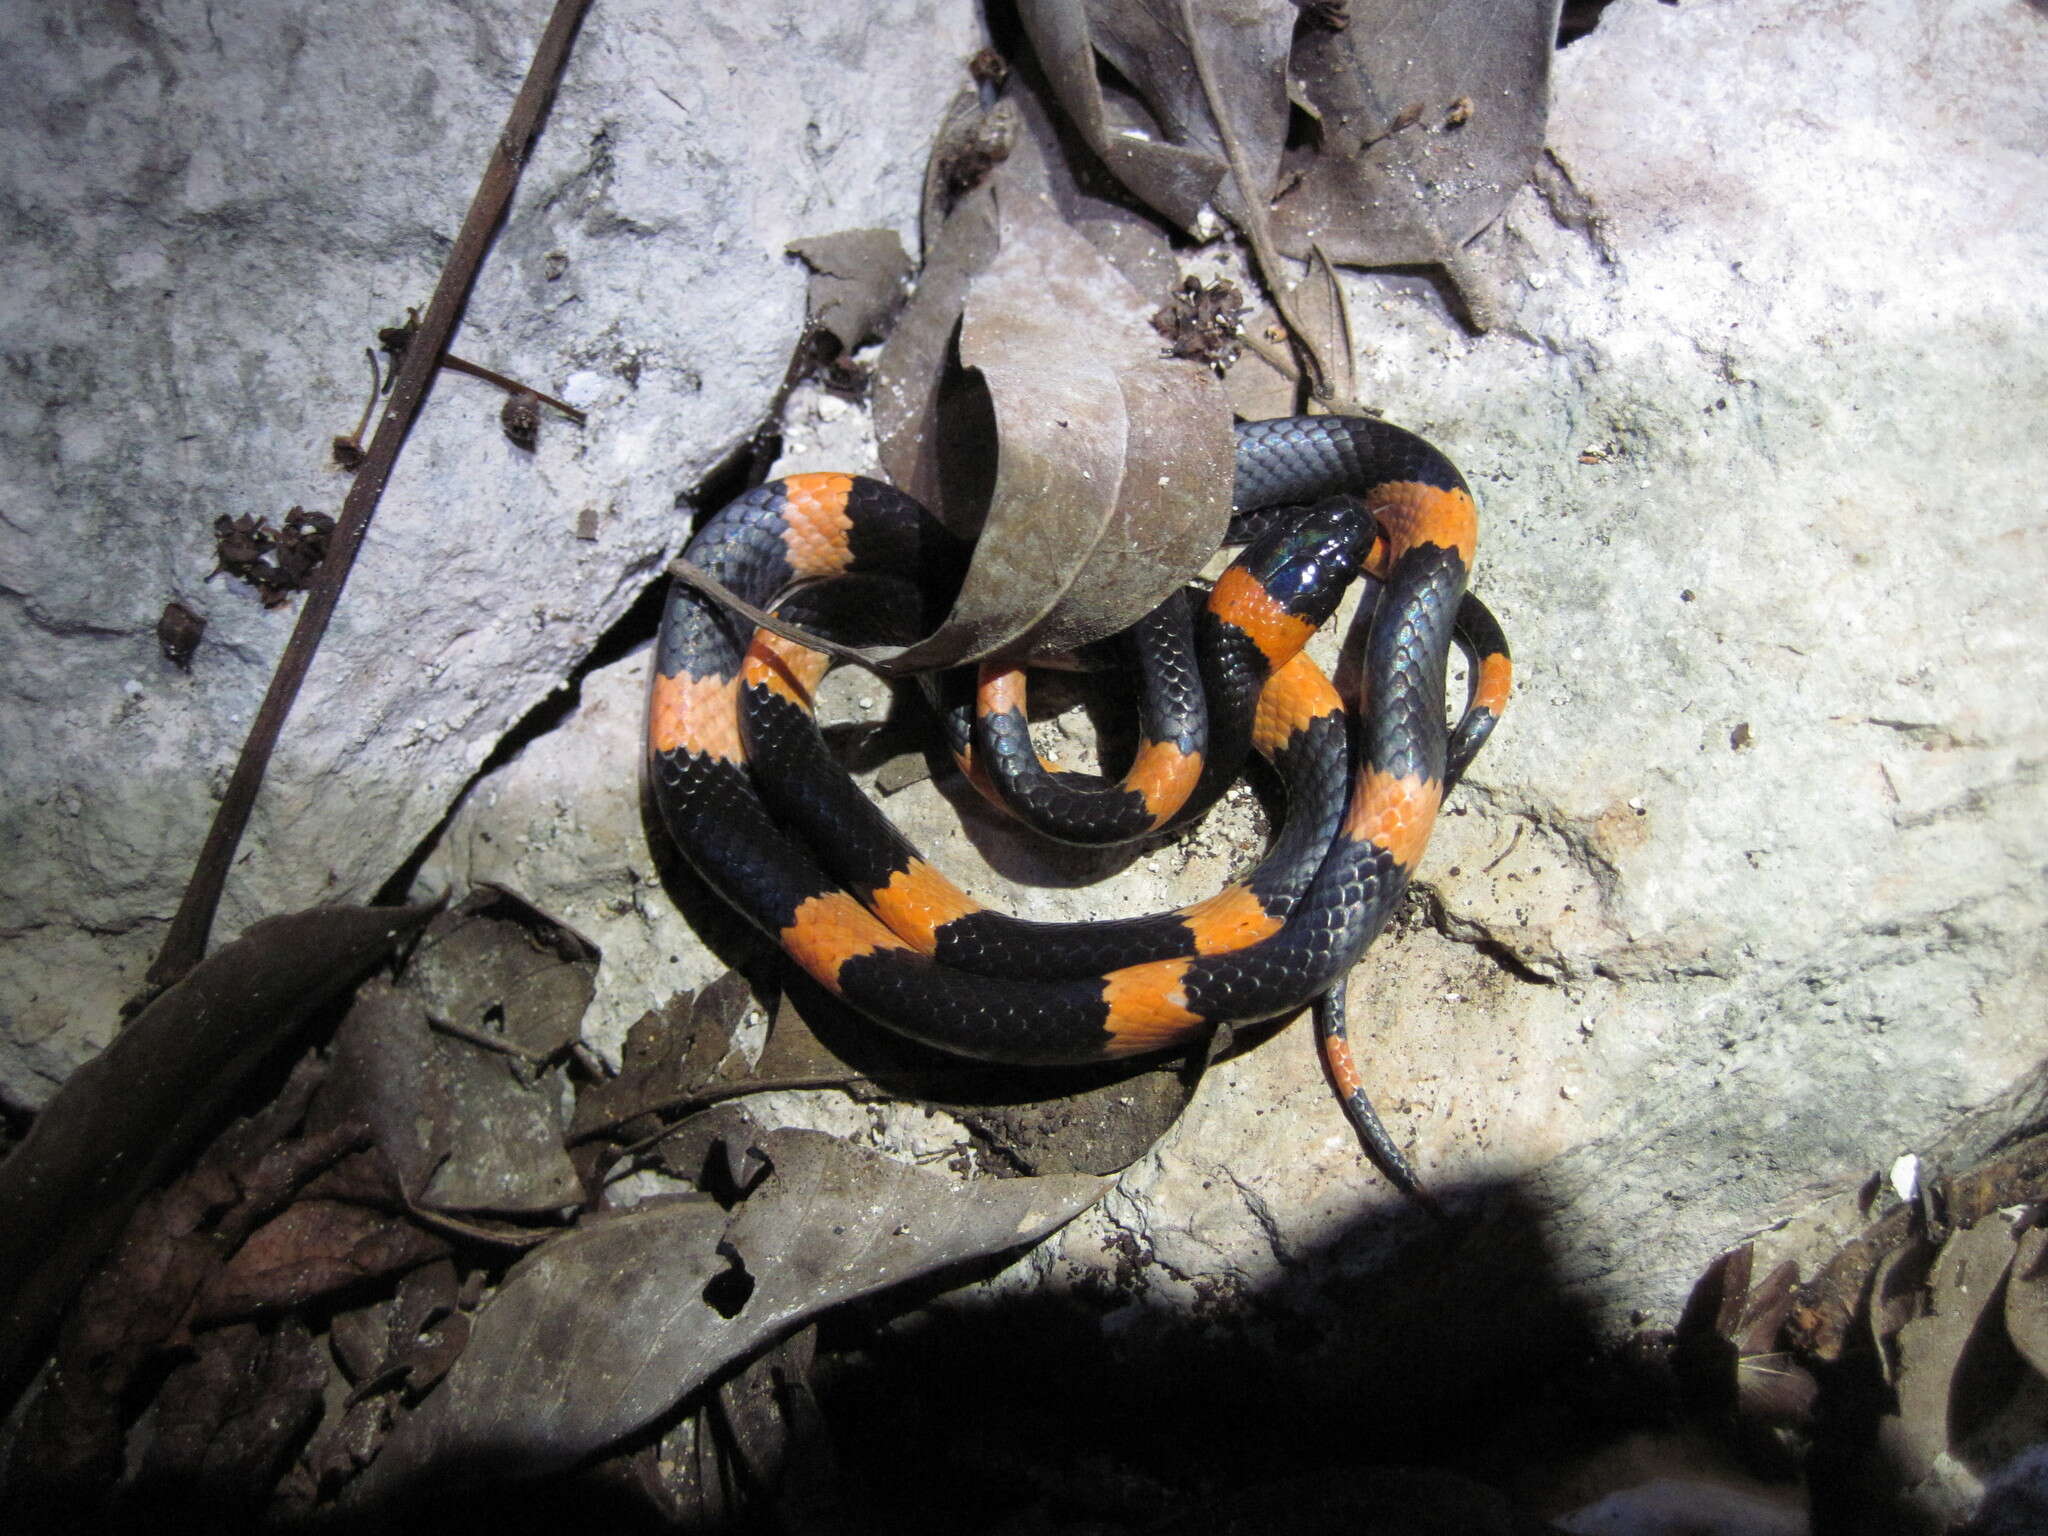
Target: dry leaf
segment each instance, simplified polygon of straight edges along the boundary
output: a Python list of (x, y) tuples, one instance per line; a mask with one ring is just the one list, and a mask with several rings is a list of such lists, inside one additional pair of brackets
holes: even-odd
[(436, 909), (331, 907), (265, 920), (210, 957), (146, 1008), (98, 1057), (77, 1070), (40, 1114), (26, 1139), (0, 1168), (0, 1397), (76, 1288), (86, 1269), (120, 1229), (142, 1194), (184, 1164), (219, 1121), (250, 1070), (276, 1052), (315, 1008), (412, 940)]
[(1908, 1487), (1925, 1479), (1954, 1439), (1952, 1399), (1961, 1362), (1994, 1300), (2015, 1253), (2008, 1225), (1995, 1216), (1953, 1233), (1937, 1255), (1927, 1281), (1930, 1312), (1903, 1325), (1896, 1335), (1898, 1412), (1878, 1424), (1878, 1444), (1890, 1455)]
[[(1042, 201), (1005, 199), (998, 188), (1001, 250), (969, 295), (959, 343), (963, 363), (980, 374), (991, 397), (1001, 446), (993, 497), (963, 590), (938, 639), (961, 642), (960, 658), (1065, 652), (1130, 627), (1197, 571), (1220, 542), (1228, 519), (1234, 461), (1227, 409), (1208, 371), (1162, 355), (1148, 304)], [(918, 646), (905, 659), (914, 666), (954, 659)]]
[[(1216, 149), (1176, 141), (1156, 119), (1149, 121), (1128, 98), (1106, 98), (1097, 79), (1095, 15), (1109, 7), (1092, 7), (1075, 0), (1034, 0), (1019, 7), (1019, 15), (1053, 90), (1087, 142), (1118, 181), (1181, 228), (1190, 230), (1229, 168)], [(1129, 59), (1133, 37), (1145, 30), (1141, 22), (1114, 29), (1117, 47)], [(1180, 88), (1156, 89), (1152, 93), (1159, 101), (1182, 101), (1188, 93), (1183, 82), (1174, 83)], [(1134, 83), (1144, 91), (1148, 69), (1141, 58)], [(1161, 69), (1190, 69), (1187, 60), (1161, 61)]]
[(2037, 1373), (2048, 1379), (2048, 1229), (2036, 1226), (2022, 1234), (2015, 1253), (2005, 1303), (2005, 1327), (2014, 1345)]
[(537, 1078), (511, 1057), (433, 1029), (419, 994), (381, 979), (366, 983), (335, 1035), (333, 1074), (313, 1107), (314, 1125), (357, 1119), (372, 1125), (379, 1155), (411, 1202), (423, 1208), (449, 1212), (487, 1212), (518, 1216), (545, 1215), (582, 1204), (584, 1191), (562, 1143), (558, 1094), (550, 1074)]
[(1084, 1177), (972, 1182), (902, 1164), (813, 1132), (780, 1131), (758, 1138), (771, 1169), (730, 1216), (709, 1200), (667, 1200), (589, 1222), (521, 1261), (476, 1321), (469, 1348), (437, 1391), (396, 1432), (345, 1502), (357, 1509), (401, 1496), (428, 1478), (442, 1486), (500, 1478), (531, 1478), (572, 1465), (653, 1420), (730, 1365), (819, 1311), (963, 1261), (1035, 1242), (1101, 1197), (1110, 1181)]
[(833, 335), (844, 353), (884, 334), (892, 317), (903, 303), (912, 265), (895, 231), (884, 229), (863, 229), (812, 237), (792, 243), (787, 250), (804, 261), (812, 272), (806, 304), (813, 322)]
[(1560, 0), (1351, 0), (1344, 28), (1303, 27), (1292, 62), (1303, 107), (1317, 123), (1314, 141), (1286, 152), (1273, 209), (1274, 238), (1284, 253), (1305, 259), (1317, 248), (1337, 263), (1359, 266), (1441, 263), (1493, 220), (1526, 178), (1542, 148)]
[(411, 1269), (448, 1251), (448, 1241), (397, 1216), (356, 1204), (310, 1198), (296, 1202), (251, 1234), (208, 1282), (194, 1305), (194, 1322), (208, 1323), (295, 1308), (365, 1281)]
[(927, 669), (990, 655), (1052, 654), (1126, 629), (1200, 568), (1222, 538), (1233, 474), (1227, 402), (1207, 369), (1166, 357), (1149, 318), (1169, 295), (1141, 293), (1119, 271), (1151, 271), (1156, 250), (1114, 206), (1081, 193), (1049, 144), (1053, 131), (1028, 97), (1015, 104), (1024, 130), (987, 185), (962, 200), (933, 243), (931, 263), (878, 363), (875, 408), (881, 458), (889, 477), (957, 530), (981, 536), (960, 600), (939, 633), (905, 651), (883, 651), (888, 670)]

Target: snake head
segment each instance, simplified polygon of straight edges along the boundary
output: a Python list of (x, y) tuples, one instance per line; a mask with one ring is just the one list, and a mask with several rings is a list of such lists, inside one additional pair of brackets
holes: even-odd
[(1290, 613), (1318, 626), (1335, 611), (1348, 583), (1359, 574), (1377, 537), (1377, 523), (1360, 498), (1339, 494), (1310, 505), (1299, 517), (1262, 535), (1240, 557), (1238, 564), (1259, 580), (1273, 600)]

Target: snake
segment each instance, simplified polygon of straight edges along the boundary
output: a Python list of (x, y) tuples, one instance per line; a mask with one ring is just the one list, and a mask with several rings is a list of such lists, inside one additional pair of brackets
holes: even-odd
[[(1094, 924), (1034, 924), (986, 909), (926, 862), (829, 758), (809, 709), (825, 656), (742, 619), (694, 584), (671, 583), (654, 652), (646, 753), (652, 799), (674, 842), (699, 876), (827, 991), (886, 1028), (958, 1057), (1024, 1065), (1076, 1064), (1188, 1048), (1222, 1028), (1278, 1018), (1316, 1002), (1321, 1051), (1347, 1112), (1377, 1153), (1389, 1150), (1343, 1033), (1342, 981), (1400, 903), (1447, 790), (1501, 718), (1512, 669), (1501, 627), (1467, 587), (1477, 544), (1477, 507), (1458, 469), (1425, 439), (1372, 416), (1304, 416), (1237, 425), (1232, 532), (1249, 546), (1206, 593), (1178, 593), (1161, 606), (1159, 631), (1133, 642), (1203, 686), (1141, 689), (1173, 702), (1199, 692), (1202, 709), (1148, 702), (1143, 747), (1123, 782), (1076, 792), (1141, 801), (1141, 833), (1196, 815), (1256, 749), (1276, 767), (1289, 807), (1270, 853), (1250, 876), (1180, 912)], [(944, 612), (972, 551), (915, 500), (874, 478), (808, 473), (766, 482), (734, 499), (696, 530), (683, 557), (747, 603), (826, 625), (839, 610), (883, 610), (916, 625)], [(1359, 667), (1362, 701), (1353, 719), (1302, 648), (1356, 577), (1375, 588)], [(973, 746), (951, 710), (953, 746), (985, 793), (1004, 793), (987, 764), (1036, 758), (984, 718), (1022, 705), (1015, 688), (981, 669)], [(1467, 707), (1453, 731), (1443, 701), (1453, 644), (1472, 657)]]

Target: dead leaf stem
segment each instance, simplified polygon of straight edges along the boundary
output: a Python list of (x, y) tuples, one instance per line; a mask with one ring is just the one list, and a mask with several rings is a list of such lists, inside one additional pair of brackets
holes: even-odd
[(1293, 302), (1280, 255), (1273, 245), (1267, 215), (1265, 194), (1252, 177), (1241, 144), (1224, 109), (1224, 101), (1204, 49), (1193, 45), (1197, 32), (1191, 0), (1177, 0), (1181, 35), (1189, 40), (1189, 49), (1210, 115), (1222, 142), (1244, 211), (1244, 231), (1274, 303), (1288, 329), (1313, 396), (1324, 401), (1331, 399), (1330, 375), (1308, 327)]
[(531, 387), (489, 368), (444, 352), (440, 366), (449, 371), (464, 373), (494, 385), (510, 394), (529, 395), (558, 411), (579, 425), (587, 423), (585, 413), (559, 399)]

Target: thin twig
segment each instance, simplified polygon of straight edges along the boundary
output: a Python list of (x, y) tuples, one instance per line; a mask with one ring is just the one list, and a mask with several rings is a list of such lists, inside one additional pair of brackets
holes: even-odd
[(466, 1026), (437, 1014), (429, 1013), (425, 1019), (430, 1028), (449, 1036), (522, 1062), (537, 1069), (545, 1069), (550, 1063), (553, 1053), (540, 1053), (529, 1050), (508, 1039)]
[(1337, 353), (1341, 378), (1330, 381), (1329, 409), (1339, 413), (1357, 413), (1355, 366), (1356, 344), (1348, 300), (1334, 266), (1320, 242), (1311, 242), (1311, 262), (1324, 278), (1326, 300), (1335, 321)]
[(1217, 128), (1245, 214), (1243, 228), (1277, 311), (1286, 325), (1311, 394), (1324, 402), (1332, 395), (1328, 370), (1293, 302), (1279, 254), (1271, 239), (1264, 191), (1254, 181), (1241, 144), (1224, 111), (1224, 96), (1209, 67), (1206, 49), (1195, 45), (1197, 30), (1189, 0), (1180, 0), (1180, 20), (1209, 113)]
[(579, 425), (586, 424), (586, 416), (582, 411), (558, 399), (479, 364), (445, 353), (441, 359), (441, 366), (444, 370), (467, 374), (490, 383), (512, 394), (528, 394), (555, 409)]
[(277, 740), (335, 608), (386, 483), (457, 324), (478, 271), (517, 184), (589, 0), (557, 0), (548, 23), (414, 339), (398, 369), (389, 399), (363, 462), (345, 498), (324, 559), (250, 731), (162, 947), (146, 978), (152, 989), (164, 989), (185, 975), (203, 957), (225, 881)]

